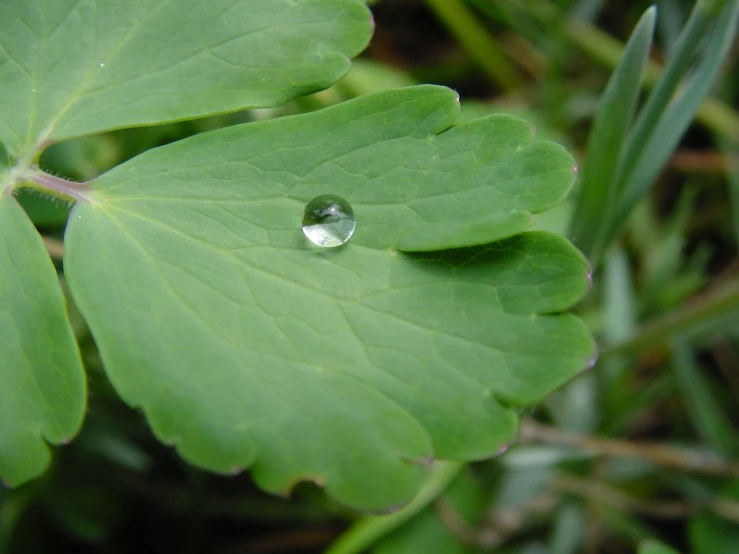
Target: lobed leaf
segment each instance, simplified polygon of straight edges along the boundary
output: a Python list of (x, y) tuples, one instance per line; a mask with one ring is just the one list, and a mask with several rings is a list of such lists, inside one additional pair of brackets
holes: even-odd
[(50, 453), (44, 439), (57, 444), (67, 440), (78, 431), (82, 421), (85, 407), (85, 384), (82, 366), (74, 337), (66, 315), (63, 297), (54, 268), (40, 238), (29, 219), (10, 194), (0, 194), (0, 477), (11, 485), (18, 485), (41, 474), (49, 463)]
[[(299, 479), (315, 479), (340, 501), (357, 508), (385, 509), (408, 501), (418, 489), (429, 458), (468, 460), (491, 456), (516, 433), (516, 407), (534, 403), (583, 369), (594, 354), (593, 342), (579, 318), (561, 313), (583, 296), (589, 281), (589, 264), (565, 239), (543, 232), (523, 233), (531, 215), (561, 201), (573, 183), (572, 158), (552, 143), (529, 143), (531, 129), (516, 118), (501, 115), (453, 126), (458, 110), (455, 93), (428, 85), (370, 95), (315, 113), (217, 130), (145, 153), (97, 179), (89, 202), (75, 206), (68, 226), (66, 268), (71, 290), (97, 341), (110, 379), (127, 403), (143, 408), (158, 438), (173, 444), (187, 460), (220, 473), (251, 467), (254, 479), (268, 491), (285, 492)], [(353, 205), (358, 224), (351, 242), (337, 249), (314, 248), (301, 234), (301, 210), (311, 198), (326, 193), (341, 195)]]
[(246, 108), (276, 106), (292, 98), (329, 86), (350, 68), (349, 56), (357, 55), (365, 46), (371, 34), (371, 15), (361, 0), (153, 0), (124, 1), (118, 0), (6, 0), (0, 3), (0, 128), (0, 139), (13, 155), (25, 155), (45, 143), (115, 128), (179, 120)]

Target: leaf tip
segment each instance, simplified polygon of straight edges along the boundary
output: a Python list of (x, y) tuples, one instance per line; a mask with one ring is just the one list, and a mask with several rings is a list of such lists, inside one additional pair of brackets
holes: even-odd
[(645, 11), (637, 24), (639, 28), (641, 24), (645, 25), (649, 31), (650, 36), (653, 34), (656, 20), (658, 13), (658, 8), (656, 4), (649, 6)]

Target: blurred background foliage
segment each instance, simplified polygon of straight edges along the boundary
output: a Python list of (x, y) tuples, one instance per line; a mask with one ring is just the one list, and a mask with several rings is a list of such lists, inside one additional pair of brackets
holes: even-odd
[[(443, 554), (493, 552), (516, 554), (641, 553), (739, 554), (739, 259), (739, 75), (735, 72), (737, 1), (660, 0), (656, 15), (647, 2), (604, 0), (383, 0), (371, 2), (376, 22), (375, 38), (348, 75), (331, 88), (283, 106), (155, 127), (129, 129), (57, 144), (46, 150), (40, 165), (58, 175), (83, 182), (150, 148), (222, 126), (316, 110), (369, 92), (419, 83), (443, 84), (461, 94), (463, 120), (498, 111), (518, 115), (536, 125), (538, 138), (558, 141), (573, 151), (581, 162), (581, 182), (568, 203), (536, 217), (535, 226), (566, 235), (593, 260), (593, 290), (577, 309), (599, 340), (602, 355), (595, 367), (525, 414), (518, 442), (498, 458), (470, 465), (439, 464), (418, 502), (388, 517), (347, 513), (312, 485), (299, 485), (288, 500), (257, 491), (246, 474), (218, 478), (188, 466), (152, 437), (139, 413), (124, 406), (108, 384), (92, 337), (70, 300), (70, 311), (89, 377), (91, 402), (83, 432), (72, 444), (56, 449), (53, 466), (44, 478), (14, 490), (0, 489), (0, 552), (198, 553), (358, 552)], [(62, 239), (69, 206), (24, 190), (20, 200), (42, 233), (63, 282)]]

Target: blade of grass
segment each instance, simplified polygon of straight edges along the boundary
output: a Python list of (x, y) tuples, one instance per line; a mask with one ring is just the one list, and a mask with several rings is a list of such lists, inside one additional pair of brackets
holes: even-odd
[(681, 394), (686, 403), (689, 414), (695, 428), (699, 435), (714, 449), (728, 458), (736, 456), (739, 443), (739, 436), (720, 408), (710, 389), (707, 379), (696, 362), (692, 348), (686, 340), (676, 337), (671, 343), (673, 355), (673, 366)]
[(609, 254), (605, 264), (604, 285), (604, 338), (607, 344), (614, 344), (627, 340), (635, 334), (637, 322), (636, 311), (636, 304), (631, 276), (631, 271), (626, 254), (621, 248), (614, 248)]
[[(628, 368), (631, 368), (632, 360), (626, 356), (611, 358), (598, 362), (598, 370), (587, 375), (583, 375), (564, 390), (565, 394), (584, 386), (588, 378), (593, 389), (590, 410), (585, 411), (583, 416), (576, 414), (577, 419), (584, 418), (593, 422), (592, 428), (581, 427), (576, 430), (592, 432), (596, 427), (601, 429), (604, 423), (603, 413), (609, 413), (608, 422), (613, 424), (617, 419), (615, 414), (620, 414), (618, 419), (624, 419), (638, 404), (623, 402), (623, 398), (631, 394)], [(630, 338), (636, 330), (636, 309), (629, 262), (625, 253), (621, 248), (613, 248), (606, 259), (603, 281), (603, 321), (602, 338), (605, 345), (617, 343)], [(572, 409), (580, 411), (579, 406)], [(572, 401), (568, 398), (567, 405)]]
[(496, 84), (506, 91), (520, 88), (524, 81), (517, 69), (508, 58), (502, 46), (486, 30), (464, 4), (462, 0), (425, 0), (428, 6), (453, 35), (459, 43)]
[[(635, 196), (633, 186), (635, 173), (645, 159), (644, 152), (655, 136), (655, 131), (662, 121), (678, 87), (690, 70), (694, 59), (718, 14), (717, 7), (726, 0), (702, 0), (697, 2), (675, 47), (674, 55), (669, 61), (662, 76), (649, 96), (627, 137), (618, 168), (615, 186), (618, 196), (611, 197), (617, 202), (615, 208), (603, 213), (606, 220), (602, 225), (605, 232), (599, 235), (591, 254), (591, 258), (595, 263), (599, 260), (605, 250), (618, 236), (633, 205)], [(640, 181), (642, 196), (646, 191), (652, 182)], [(651, 165), (659, 171), (662, 166)]]
[(577, 246), (587, 256), (597, 253), (605, 232), (604, 223), (609, 220), (607, 212), (615, 207), (617, 198), (616, 175), (622, 148), (634, 115), (639, 95), (641, 78), (650, 51), (655, 24), (656, 9), (652, 6), (643, 15), (637, 24), (626, 46), (622, 59), (613, 74), (600, 100), (591, 132), (581, 188), (570, 229), (570, 235)]
[[(528, 15), (534, 14), (538, 20), (550, 26), (561, 26), (565, 28), (569, 40), (595, 61), (611, 69), (617, 66), (623, 54), (624, 44), (591, 24), (572, 18), (566, 18), (555, 4), (547, 0), (511, 0), (505, 6), (514, 7)], [(713, 98), (706, 98), (697, 112), (697, 120), (713, 131), (725, 137), (731, 137), (739, 141), (739, 114), (725, 103)], [(643, 85), (651, 90), (660, 79), (663, 71), (662, 67), (654, 61), (648, 61)], [(493, 4), (495, 0), (475, 0), (476, 4), (484, 5)], [(520, 32), (526, 36), (526, 29), (521, 27)], [(487, 14), (493, 15), (493, 10), (484, 10)], [(507, 19), (511, 21), (515, 19), (506, 13)]]
[[(629, 137), (623, 164), (634, 163), (632, 168), (625, 167), (620, 186), (625, 187), (610, 234), (613, 239), (635, 205), (647, 192), (652, 183), (664, 166), (692, 121), (699, 106), (712, 87), (723, 63), (728, 55), (736, 34), (736, 24), (739, 13), (739, 0), (730, 0), (719, 14), (717, 23), (712, 33), (711, 39), (702, 46), (702, 59), (676, 99), (668, 106), (664, 106), (664, 114), (655, 125), (652, 120), (654, 115), (647, 114), (649, 118), (645, 117), (647, 127), (638, 127), (639, 121), (635, 124), (634, 135)], [(628, 147), (639, 148), (637, 152), (629, 152)], [(651, 108), (655, 112), (661, 111), (657, 105)], [(654, 95), (661, 91), (655, 89)], [(650, 107), (648, 102), (645, 111)], [(668, 65), (668, 73), (672, 64)], [(678, 49), (685, 43), (681, 42)]]
[(719, 8), (727, 0), (698, 0), (675, 47), (675, 53), (668, 63), (663, 73), (649, 97), (638, 118), (630, 135), (625, 149), (621, 172), (619, 176), (619, 186), (623, 187), (628, 181), (644, 148), (651, 137), (651, 132), (656, 126), (661, 116), (668, 107), (679, 84), (687, 73), (698, 50), (712, 23), (717, 19)]
[(673, 55), (674, 49), (686, 19), (687, 14), (683, 13), (684, 6), (679, 2), (675, 2), (675, 0), (658, 0), (658, 8), (660, 15), (658, 22), (661, 48), (667, 58)]

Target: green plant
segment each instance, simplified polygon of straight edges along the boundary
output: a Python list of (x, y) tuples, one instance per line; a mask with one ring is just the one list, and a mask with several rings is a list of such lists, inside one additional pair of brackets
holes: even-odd
[[(111, 382), (130, 405), (142, 408), (156, 435), (198, 466), (227, 474), (250, 468), (254, 479), (267, 491), (286, 492), (301, 478), (321, 483), (335, 499), (357, 508), (386, 509), (408, 502), (418, 491), (431, 459), (475, 460), (492, 455), (516, 433), (516, 407), (535, 403), (593, 362), (594, 345), (580, 320), (562, 313), (584, 295), (590, 275), (587, 263), (567, 241), (547, 233), (526, 233), (531, 215), (560, 203), (574, 182), (574, 161), (554, 143), (532, 142), (529, 125), (503, 114), (456, 125), (458, 96), (447, 89), (425, 86), (370, 95), (316, 113), (224, 128), (151, 150), (85, 183), (73, 183), (42, 171), (37, 161), (48, 144), (112, 128), (159, 123), (244, 108), (274, 105), (328, 85), (350, 67), (345, 56), (357, 54), (370, 36), (369, 12), (357, 1), (321, 0), (311, 2), (224, 2), (220, 5), (141, 3), (134, 9), (113, 2), (5, 3), (3, 18), (2, 139), (11, 159), (2, 173), (3, 277), (3, 360), (12, 370), (3, 374), (3, 438), (0, 467), (4, 480), (17, 485), (40, 474), (49, 462), (44, 439), (54, 443), (69, 439), (79, 429), (85, 405), (84, 375), (56, 276), (38, 234), (10, 193), (25, 186), (75, 201), (65, 235), (64, 271), (74, 300), (91, 330)], [(304, 204), (325, 193), (342, 195), (354, 206), (359, 228), (347, 246), (337, 251), (313, 248), (302, 236), (299, 221)], [(11, 32), (25, 24), (32, 33)]]
[[(0, 488), (0, 551), (31, 553), (67, 549), (125, 552), (169, 551), (226, 553), (303, 551), (448, 554), (506, 553), (667, 552), (661, 542), (687, 553), (730, 552), (736, 543), (736, 373), (739, 294), (736, 255), (736, 113), (730, 105), (737, 81), (728, 70), (711, 97), (709, 89), (732, 60), (739, 0), (623, 4), (599, 0), (413, 0), (372, 2), (378, 36), (360, 60), (348, 62), (367, 46), (374, 20), (361, 0), (77, 1), (7, 0), (0, 7), (0, 477), (14, 488)], [(328, 194), (347, 200), (357, 220), (352, 238), (340, 248), (321, 248), (305, 239), (300, 218), (312, 199)], [(595, 362), (593, 334), (602, 350), (595, 370), (579, 374)]]

